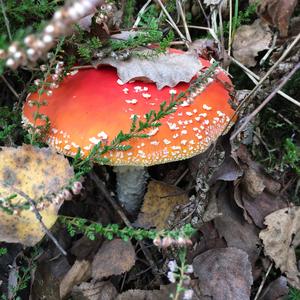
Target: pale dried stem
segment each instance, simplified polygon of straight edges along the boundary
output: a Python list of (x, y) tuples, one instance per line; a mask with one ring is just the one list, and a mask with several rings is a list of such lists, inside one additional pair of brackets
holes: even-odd
[(180, 37), (182, 40), (186, 40), (186, 39), (179, 29), (178, 27), (168, 12), (161, 0), (155, 0), (160, 6), (167, 17), (169, 22), (169, 23), (177, 33)]
[(232, 35), (232, 8), (233, 10), (232, 0), (229, 0), (229, 30), (228, 47), (228, 53), (229, 57), (231, 53)]
[(192, 28), (195, 29), (208, 31), (219, 45), (220, 41), (215, 33), (211, 28), (207, 27), (197, 26), (193, 25), (189, 25), (188, 28)]
[(261, 78), (257, 84), (238, 107), (237, 112), (238, 112), (245, 103), (253, 96), (254, 96), (264, 82), (269, 76), (277, 67), (287, 56), (297, 43), (299, 42), (300, 38), (300, 33), (299, 33), (294, 40), (284, 52), (274, 65), (267, 71), (265, 75)]
[(177, 5), (179, 9), (179, 11), (183, 24), (185, 32), (186, 38), (187, 41), (191, 43), (192, 41), (189, 30), (187, 24), (185, 14), (184, 14), (182, 6), (180, 0), (177, 0)]
[(257, 300), (260, 295), (261, 292), (265, 284), (267, 278), (273, 266), (273, 262), (271, 262), (268, 268), (266, 273), (265, 274), (261, 283), (254, 299), (255, 300)]
[(138, 26), (141, 20), (141, 18), (147, 8), (152, 1), (153, 0), (148, 0), (143, 6), (140, 10), (139, 12), (136, 20), (132, 27), (132, 30), (136, 29)]

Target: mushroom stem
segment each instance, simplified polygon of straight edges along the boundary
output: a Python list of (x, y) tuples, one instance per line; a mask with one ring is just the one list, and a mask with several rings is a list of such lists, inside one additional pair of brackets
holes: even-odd
[(146, 182), (149, 176), (146, 168), (144, 167), (122, 166), (118, 166), (113, 168), (116, 173), (117, 179), (117, 193), (119, 201), (126, 211), (132, 215), (134, 215), (139, 209), (142, 201), (146, 186)]

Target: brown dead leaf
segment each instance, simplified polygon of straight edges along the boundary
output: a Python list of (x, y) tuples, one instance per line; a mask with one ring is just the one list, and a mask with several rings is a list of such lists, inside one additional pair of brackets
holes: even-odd
[[(145, 59), (134, 57), (124, 61), (115, 60), (114, 58), (105, 58), (101, 60), (93, 62), (93, 66), (97, 68), (102, 65), (110, 65), (116, 68), (119, 77), (124, 84), (132, 80), (144, 80), (156, 83), (158, 89), (161, 89), (165, 86), (172, 87), (176, 86), (180, 82), (190, 82), (191, 80), (202, 67), (202, 66), (196, 54), (190, 53), (179, 54), (171, 53), (169, 54), (164, 54), (153, 58)], [(152, 50), (147, 50), (148, 52)]]
[(240, 62), (248, 67), (252, 67), (256, 65), (256, 61), (255, 58), (261, 50), (262, 51), (268, 49), (272, 39), (272, 35), (267, 24), (263, 23), (261, 20), (257, 19), (252, 25), (243, 25), (238, 28), (233, 41), (233, 56)]
[[(43, 199), (46, 195), (56, 194), (67, 184), (74, 174), (73, 170), (70, 166), (67, 159), (48, 148), (38, 148), (27, 145), (22, 147), (14, 148), (2, 147), (0, 153), (0, 197), (4, 198), (17, 193), (11, 187), (15, 188), (26, 194), (39, 204), (43, 200), (44, 208), (40, 210), (44, 224), (50, 229), (57, 219), (57, 212), (63, 202), (56, 203)], [(27, 246), (32, 246), (41, 240), (44, 234), (40, 224), (31, 210), (20, 210), (18, 214), (14, 215), (10, 215), (0, 209), (0, 240), (12, 243), (21, 243)], [(13, 204), (20, 204), (28, 203), (26, 199), (19, 195), (11, 200)]]
[(300, 245), (300, 207), (291, 207), (289, 208), (281, 209), (272, 213), (266, 217), (264, 223), (268, 227), (260, 232), (259, 236), (263, 241), (265, 254), (274, 260), (276, 267), (280, 268), (281, 272), (286, 274), (289, 284), (299, 289), (300, 289), (300, 273), (297, 267), (297, 262), (295, 253), (295, 249)]
[(60, 299), (60, 295), (59, 286), (61, 281), (70, 268), (68, 260), (65, 256), (59, 255), (54, 260), (52, 254), (51, 256), (49, 252), (45, 252), (38, 261), (37, 267), (35, 272), (34, 281), (32, 285), (31, 291), (31, 295), (30, 299), (40, 299), (55, 300)]
[(144, 198), (143, 205), (137, 219), (136, 224), (145, 228), (156, 227), (156, 229), (160, 230), (168, 227), (168, 219), (174, 208), (178, 205), (182, 204), (187, 203), (189, 199), (184, 191), (172, 185), (167, 184), (163, 182), (157, 181), (150, 181), (148, 186), (148, 190)]
[(221, 248), (219, 249), (214, 249), (206, 251), (195, 258), (193, 262), (194, 272), (198, 279), (199, 290), (200, 290), (205, 299), (228, 300), (250, 300), (250, 289), (253, 282), (251, 271), (251, 265), (249, 261), (247, 253), (239, 249), (233, 248)]
[[(117, 300), (164, 300), (171, 299), (170, 296), (172, 294), (174, 295), (176, 291), (176, 285), (174, 284), (170, 284), (168, 285), (164, 285), (160, 286), (160, 290), (129, 290), (121, 294), (120, 293), (116, 299)], [(191, 300), (201, 300), (194, 294)], [(184, 300), (182, 292), (179, 296), (178, 300)]]
[(279, 209), (283, 208), (287, 206), (285, 202), (280, 198), (277, 199), (275, 196), (267, 192), (263, 192), (258, 196), (254, 199), (249, 197), (247, 194), (243, 194), (242, 197), (243, 204), (245, 209), (250, 216), (253, 221), (258, 227), (262, 228), (264, 227), (263, 222), (264, 222), (264, 218), (271, 213)]
[(242, 209), (245, 220), (250, 223), (254, 222), (258, 226), (262, 228), (263, 226), (263, 221), (265, 216), (278, 209), (286, 207), (286, 205), (282, 198), (278, 195), (282, 185), (265, 173), (263, 167), (252, 159), (246, 147), (240, 147), (233, 154), (244, 174), (241, 178), (235, 181), (234, 196), (235, 201), (240, 208)]
[(100, 282), (84, 282), (79, 285), (80, 286), (75, 286), (72, 291), (72, 300), (115, 300), (117, 296), (117, 291), (116, 289), (111, 282), (107, 281), (102, 281)]
[(74, 286), (83, 282), (87, 280), (91, 277), (91, 262), (90, 262), (86, 260), (76, 260), (72, 267), (71, 268), (66, 275), (65, 275), (60, 284), (60, 299), (62, 299), (66, 297), (71, 291), (73, 287)]
[(289, 288), (287, 284), (287, 280), (286, 277), (282, 276), (280, 276), (280, 277), (271, 282), (263, 291), (261, 297), (260, 296), (259, 300), (281, 300), (286, 299), (287, 294), (288, 296)]
[(278, 28), (280, 33), (280, 37), (287, 37), (290, 19), (293, 13), (298, 1), (296, 0), (262, 0), (258, 8), (258, 13), (263, 20), (267, 22), (271, 25)]
[(222, 193), (219, 193), (217, 200), (219, 210), (222, 216), (215, 218), (214, 221), (215, 226), (220, 236), (224, 238), (227, 243), (228, 247), (233, 247), (244, 250), (249, 255), (249, 259), (253, 266), (257, 259), (260, 252), (258, 246), (260, 243), (258, 236), (258, 231), (255, 226), (244, 221), (241, 213), (235, 205), (232, 198), (227, 191), (222, 191)]
[(135, 262), (135, 252), (133, 247), (130, 241), (126, 242), (120, 239), (114, 239), (113, 241), (105, 241), (95, 256), (92, 265), (92, 278), (99, 280), (105, 277), (108, 277), (112, 275), (119, 275), (131, 269)]
[(116, 300), (159, 300), (163, 300), (168, 299), (169, 295), (168, 293), (163, 293), (159, 290), (129, 290), (119, 295)]

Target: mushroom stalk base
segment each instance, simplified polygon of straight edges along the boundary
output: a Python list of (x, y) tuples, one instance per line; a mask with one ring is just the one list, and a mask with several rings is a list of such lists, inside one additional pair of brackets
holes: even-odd
[(117, 181), (117, 193), (119, 201), (126, 211), (132, 215), (135, 215), (139, 209), (142, 201), (146, 186), (146, 183), (149, 176), (147, 171), (145, 167), (122, 166), (118, 166), (113, 168), (116, 173)]

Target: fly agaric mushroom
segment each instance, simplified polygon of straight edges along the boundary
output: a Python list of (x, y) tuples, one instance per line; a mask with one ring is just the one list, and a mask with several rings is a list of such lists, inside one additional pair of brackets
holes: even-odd
[[(40, 107), (39, 113), (47, 115), (50, 121), (50, 129), (47, 142), (58, 151), (70, 156), (74, 156), (80, 147), (83, 158), (87, 156), (92, 148), (101, 141), (109, 143), (120, 131), (129, 132), (134, 114), (142, 119), (151, 110), (158, 111), (162, 102), (169, 99), (171, 95), (175, 95), (185, 91), (189, 88), (189, 83), (180, 83), (174, 88), (165, 87), (158, 91), (156, 84), (138, 81), (126, 83), (121, 82), (114, 68), (105, 66), (97, 70), (93, 69), (82, 69), (68, 75), (53, 92), (41, 97), (38, 93), (28, 95), (23, 111), (23, 123), (37, 126), (43, 124), (43, 120), (38, 120), (34, 124), (34, 115), (36, 107), (31, 105), (32, 101), (41, 101), (46, 100), (47, 105)], [(231, 97), (228, 88), (231, 84), (230, 80), (222, 69), (217, 68), (214, 75), (202, 89), (200, 93), (192, 93), (190, 101), (185, 101), (175, 107), (175, 112), (160, 120), (162, 126), (145, 131), (149, 138), (135, 138), (124, 144), (130, 144), (132, 148), (126, 151), (110, 151), (104, 155), (112, 166), (130, 166), (130, 168), (114, 168), (121, 170), (117, 175), (117, 192), (119, 200), (129, 213), (134, 213), (138, 208), (142, 198), (140, 194), (144, 192), (145, 186), (145, 167), (158, 164), (187, 159), (205, 151), (224, 131), (234, 114), (234, 110), (230, 104)], [(210, 66), (209, 62), (200, 58), (202, 64), (206, 69)], [(128, 170), (136, 175), (128, 176)], [(139, 187), (140, 191), (136, 191), (135, 187)]]

